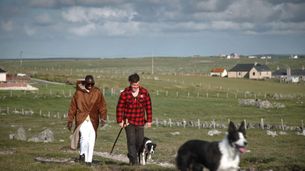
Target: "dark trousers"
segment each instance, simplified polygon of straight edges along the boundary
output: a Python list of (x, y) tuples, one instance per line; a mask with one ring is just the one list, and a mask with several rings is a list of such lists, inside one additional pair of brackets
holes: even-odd
[(130, 164), (134, 165), (139, 163), (139, 159), (138, 156), (139, 152), (144, 140), (144, 127), (142, 126), (137, 126), (130, 124), (125, 128), (125, 129), (127, 141), (128, 154), (127, 155), (129, 159), (130, 163)]

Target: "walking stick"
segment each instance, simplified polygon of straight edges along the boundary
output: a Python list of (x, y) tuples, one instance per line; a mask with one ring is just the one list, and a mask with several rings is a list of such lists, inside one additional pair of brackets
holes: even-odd
[(114, 148), (121, 133), (124, 127), (125, 128), (128, 124), (128, 120), (126, 120), (128, 119), (124, 120), (124, 122), (123, 126), (120, 130), (116, 138), (114, 143), (110, 152), (111, 155), (112, 153)]
[(124, 127), (122, 127), (119, 132), (116, 138), (114, 143), (110, 152), (111, 155), (112, 153), (114, 148), (121, 133)]

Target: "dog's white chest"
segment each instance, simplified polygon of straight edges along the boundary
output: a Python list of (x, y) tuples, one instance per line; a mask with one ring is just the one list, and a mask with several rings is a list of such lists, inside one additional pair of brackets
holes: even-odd
[(219, 171), (237, 171), (239, 168), (239, 160), (240, 162), (239, 156), (237, 156), (233, 159), (227, 156), (222, 156), (218, 170)]
[(239, 169), (239, 165), (240, 159), (239, 154), (236, 153), (232, 147), (231, 147), (225, 142), (221, 142), (219, 145), (220, 150), (222, 154), (221, 161), (220, 159), (220, 164), (218, 168), (218, 171), (237, 171)]

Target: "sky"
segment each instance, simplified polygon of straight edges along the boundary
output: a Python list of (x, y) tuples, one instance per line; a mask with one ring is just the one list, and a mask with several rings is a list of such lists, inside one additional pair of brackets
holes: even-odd
[(305, 0), (0, 0), (0, 58), (59, 58), (64, 57), (101, 58), (158, 56), (187, 56), (200, 55), (205, 56), (235, 53), (243, 55), (266, 54), (305, 54)]

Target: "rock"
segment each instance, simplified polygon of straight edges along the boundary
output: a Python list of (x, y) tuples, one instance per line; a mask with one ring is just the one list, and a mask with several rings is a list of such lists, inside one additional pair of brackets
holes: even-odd
[(180, 135), (180, 132), (176, 131), (177, 132), (171, 132), (170, 134), (174, 136), (176, 135)]
[(21, 128), (18, 128), (17, 132), (14, 138), (14, 139), (23, 141), (27, 141), (25, 140), (27, 139), (25, 129), (23, 127), (19, 127)]
[(46, 129), (36, 136), (31, 137), (33, 138), (28, 139), (29, 142), (53, 142), (54, 140), (54, 136), (53, 132), (49, 129), (48, 128)]
[(267, 132), (267, 135), (269, 135), (273, 137), (278, 136), (276, 132), (277, 131), (273, 131), (267, 130), (266, 134)]
[(209, 132), (208, 130), (208, 135), (211, 136), (217, 135), (221, 134), (221, 131), (215, 130), (210, 130)]

